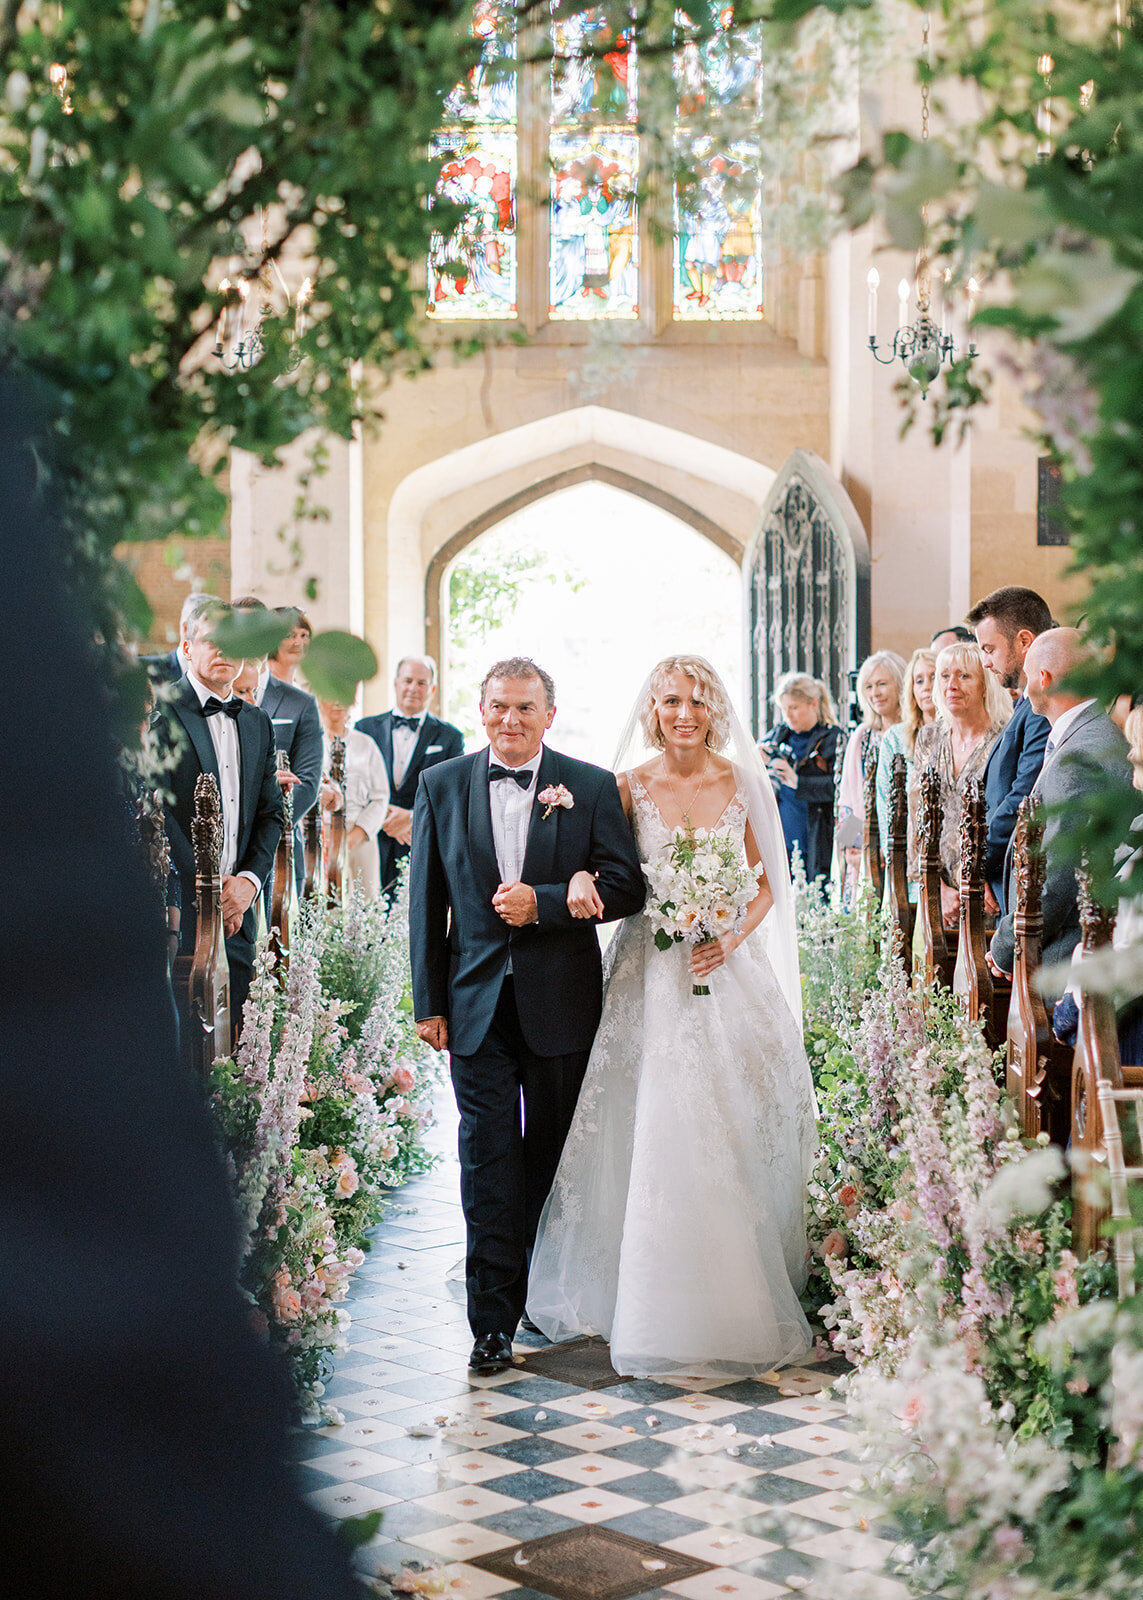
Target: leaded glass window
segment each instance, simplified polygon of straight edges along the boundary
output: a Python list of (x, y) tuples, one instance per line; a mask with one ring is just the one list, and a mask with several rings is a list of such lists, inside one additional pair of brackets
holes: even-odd
[(459, 221), (446, 233), (434, 234), (428, 269), (428, 304), (431, 315), (440, 320), (487, 320), (517, 316), (516, 199), (517, 145), (517, 105), (515, 12), (510, 0), (478, 0), (473, 12), (472, 31), (481, 44), (481, 56), (467, 78), (445, 100), (445, 123), (433, 149), (442, 162), (438, 191), (442, 199), (461, 209)]
[(675, 194), (674, 317), (680, 321), (759, 321), (763, 315), (760, 155), (756, 128), (761, 110), (761, 29), (732, 30), (734, 8), (705, 0), (692, 0), (688, 10), (675, 13), (680, 44), (675, 56), (679, 174)]
[(549, 280), (549, 313), (554, 320), (635, 319), (638, 315), (638, 136), (635, 130), (638, 94), (636, 53), (615, 7), (600, 7), (564, 16), (560, 0), (553, 0), (550, 144), (551, 188)]

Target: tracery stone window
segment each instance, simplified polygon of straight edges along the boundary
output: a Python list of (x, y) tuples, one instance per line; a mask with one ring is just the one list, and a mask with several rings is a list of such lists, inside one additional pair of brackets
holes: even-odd
[[(437, 150), (442, 157), (440, 196), (461, 209), (457, 223), (436, 236), (428, 266), (428, 309), (436, 321), (519, 321), (532, 332), (583, 323), (603, 320), (638, 324), (640, 334), (712, 323), (761, 323), (765, 320), (762, 186), (757, 129), (762, 106), (761, 29), (733, 30), (733, 6), (722, 0), (689, 0), (675, 12), (675, 50), (644, 68), (616, 1), (569, 13), (565, 0), (528, 0), (526, 49), (519, 43), (515, 0), (476, 0), (471, 28), (482, 47), (479, 63), (448, 98)], [(645, 159), (638, 122), (640, 99), (653, 85), (675, 103), (675, 179), (665, 177), (667, 228), (652, 229), (637, 200)], [(545, 15), (549, 48), (532, 48)]]

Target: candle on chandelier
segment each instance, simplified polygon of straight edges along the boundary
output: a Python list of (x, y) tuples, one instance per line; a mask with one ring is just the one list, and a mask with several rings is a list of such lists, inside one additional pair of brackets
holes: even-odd
[(909, 282), (905, 277), (899, 281), (898, 290), (898, 332), (903, 331), (907, 325), (910, 295), (911, 291)]
[(296, 301), (294, 339), (302, 338), (307, 331), (308, 321), (305, 309), (313, 294), (313, 281), (307, 276), (299, 288)]
[(245, 337), (247, 305), (250, 291), (250, 284), (246, 278), (240, 277), (235, 280), (234, 287), (237, 291), (240, 299), (240, 306), (238, 316), (237, 341), (241, 345)]
[(950, 269), (946, 269), (943, 274), (942, 281), (940, 333), (942, 340), (948, 336), (949, 318), (949, 293), (952, 273)]
[(224, 277), (218, 285), (218, 292), (223, 298), (219, 314), (216, 333), (216, 346), (221, 351), (227, 347), (231, 316), (231, 309), (228, 296), (233, 288), (229, 279)]
[(877, 306), (877, 298), (880, 280), (879, 273), (876, 267), (871, 267), (867, 276), (868, 298), (868, 336), (871, 340), (876, 338)]
[(1050, 95), (1036, 108), (1036, 125), (1042, 137), (1037, 143), (1037, 157), (1046, 157), (1051, 155), (1052, 111), (1050, 93), (1051, 86), (1050, 79), (1054, 64), (1053, 58), (1046, 53), (1039, 57), (1037, 65), (1038, 72), (1045, 80), (1045, 85)]

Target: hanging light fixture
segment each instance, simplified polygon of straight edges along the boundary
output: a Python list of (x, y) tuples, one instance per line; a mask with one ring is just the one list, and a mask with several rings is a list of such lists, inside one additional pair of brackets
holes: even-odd
[[(924, 395), (946, 361), (955, 359), (956, 345), (949, 329), (949, 306), (951, 273), (946, 271), (943, 276), (940, 322), (936, 322), (932, 313), (932, 277), (926, 242), (917, 255), (913, 284), (903, 276), (897, 286), (897, 328), (890, 345), (884, 348), (877, 339), (877, 309), (880, 275), (876, 267), (871, 267), (867, 276), (868, 304), (868, 347), (875, 360), (885, 366), (899, 360)], [(921, 129), (922, 144), (929, 140), (929, 82), (926, 74), (921, 85), (922, 110)], [(927, 60), (929, 55), (930, 17), (925, 13), (922, 46)], [(926, 204), (921, 210), (923, 240), (927, 241), (928, 216)], [(976, 288), (975, 279), (969, 284), (969, 315)], [(910, 304), (915, 290), (916, 296), (916, 316), (910, 321)], [(975, 344), (970, 343), (967, 352), (969, 360), (977, 355)]]
[[(216, 340), (212, 353), (227, 372), (251, 370), (261, 359), (265, 349), (263, 326), (267, 318), (279, 316), (284, 321), (293, 310), (293, 328), (286, 370), (294, 372), (304, 359), (300, 343), (309, 325), (308, 307), (313, 300), (314, 282), (308, 275), (292, 297), (276, 260), (268, 253), (266, 213), (261, 218), (262, 234), (262, 267), (222, 278), (217, 291), (222, 301), (216, 328)], [(281, 311), (275, 301), (283, 303)]]

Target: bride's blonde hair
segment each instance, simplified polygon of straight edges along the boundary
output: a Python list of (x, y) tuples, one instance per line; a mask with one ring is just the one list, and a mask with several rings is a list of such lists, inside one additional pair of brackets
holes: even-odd
[(729, 740), (731, 723), (730, 710), (720, 679), (709, 662), (697, 655), (678, 655), (662, 659), (650, 673), (646, 702), (640, 714), (640, 720), (648, 746), (662, 750), (665, 743), (659, 721), (656, 704), (667, 678), (673, 673), (678, 672), (693, 680), (699, 689), (710, 720), (705, 742), (708, 748), (721, 752)]

